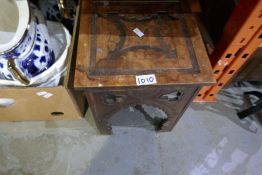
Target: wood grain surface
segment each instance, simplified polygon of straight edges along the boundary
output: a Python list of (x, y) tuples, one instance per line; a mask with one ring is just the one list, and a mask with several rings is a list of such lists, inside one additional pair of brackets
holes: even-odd
[[(149, 20), (145, 22), (131, 22), (127, 20), (121, 20), (125, 27), (125, 40), (120, 49), (116, 50), (121, 53), (110, 56), (110, 52), (117, 49), (117, 44), (122, 36), (119, 30), (112, 20), (102, 17), (97, 17), (94, 13), (93, 6), (91, 1), (82, 1), (80, 21), (80, 27), (78, 39), (77, 58), (75, 70), (74, 87), (77, 88), (116, 87), (125, 87), (136, 86), (135, 76), (141, 74), (155, 73), (157, 80), (157, 85), (207, 85), (215, 82), (212, 76), (212, 72), (210, 63), (199, 31), (193, 15), (189, 14), (178, 14), (184, 19), (187, 29), (187, 35), (179, 20), (172, 20), (165, 17), (161, 20), (162, 24), (161, 31), (161, 36), (156, 35), (155, 33), (158, 20)], [(141, 38), (131, 31), (136, 27), (143, 31), (145, 36)], [(151, 46), (148, 49), (139, 48), (125, 52), (121, 50), (135, 46)], [(177, 18), (176, 13), (170, 13), (170, 9), (167, 14)], [(192, 48), (188, 47), (188, 41), (192, 43)], [(123, 14), (125, 16), (134, 16), (134, 14)], [(135, 14), (138, 17), (145, 14)], [(153, 49), (151, 48), (157, 48), (161, 50)], [(194, 58), (191, 57), (193, 52)], [(183, 69), (188, 71), (181, 71)]]

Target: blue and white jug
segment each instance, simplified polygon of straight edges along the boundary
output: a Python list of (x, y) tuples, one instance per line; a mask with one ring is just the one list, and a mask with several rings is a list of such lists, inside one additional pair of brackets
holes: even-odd
[[(9, 17), (9, 19), (4, 18), (1, 14), (0, 17), (0, 38), (0, 59), (0, 79), (13, 80), (17, 80), (27, 85), (31, 78), (41, 73), (49, 68), (53, 64), (55, 60), (55, 56), (53, 51), (50, 45), (50, 40), (45, 20), (43, 16), (36, 6), (29, 3), (28, 0), (10, 0), (0, 4), (0, 11), (7, 14), (3, 15)], [(11, 27), (7, 25), (13, 23), (15, 23), (13, 26), (17, 27), (14, 32), (7, 30)], [(14, 19), (12, 22), (12, 18)]]

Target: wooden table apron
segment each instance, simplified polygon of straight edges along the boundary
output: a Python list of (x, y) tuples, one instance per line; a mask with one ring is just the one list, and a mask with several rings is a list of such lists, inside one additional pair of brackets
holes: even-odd
[(112, 134), (112, 128), (108, 122), (111, 116), (122, 109), (129, 107), (135, 107), (143, 104), (158, 108), (166, 113), (167, 117), (164, 123), (160, 126), (159, 131), (169, 131), (173, 128), (184, 112), (192, 100), (192, 99), (198, 92), (200, 86), (194, 86), (156, 86), (134, 87), (112, 88), (86, 88), (85, 93), (86, 97), (89, 102), (94, 119), (101, 134)]

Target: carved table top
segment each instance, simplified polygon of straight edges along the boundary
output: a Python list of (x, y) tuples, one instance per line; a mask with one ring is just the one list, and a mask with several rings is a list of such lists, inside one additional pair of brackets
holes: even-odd
[[(111, 12), (103, 5), (94, 7), (90, 1), (82, 1), (78, 43), (77, 52), (77, 57), (75, 71), (74, 85), (76, 88), (93, 87), (117, 87), (136, 86), (135, 76), (143, 74), (156, 74), (157, 85), (197, 84), (202, 85), (206, 85), (214, 83), (212, 75), (212, 71), (204, 45), (194, 17), (190, 14), (172, 13), (172, 5), (168, 5), (168, 10), (164, 11), (162, 9), (154, 13), (150, 12), (136, 13), (133, 8), (127, 12), (128, 9), (122, 9), (123, 13), (115, 13), (115, 9)], [(140, 37), (133, 31), (136, 27), (145, 35)], [(156, 8), (163, 8), (160, 5)], [(136, 7), (138, 9), (143, 6)]]

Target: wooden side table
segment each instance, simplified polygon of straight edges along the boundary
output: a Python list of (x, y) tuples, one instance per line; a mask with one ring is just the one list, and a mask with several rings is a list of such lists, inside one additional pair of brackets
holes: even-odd
[[(212, 76), (212, 72), (208, 57), (195, 20), (193, 16), (189, 13), (181, 13), (185, 6), (178, 1), (156, 1), (150, 2), (134, 0), (132, 1), (105, 1), (97, 0), (95, 1), (82, 1), (82, 5), (80, 21), (80, 26), (77, 51), (77, 60), (75, 68), (74, 86), (75, 88), (84, 90), (98, 128), (102, 134), (111, 134), (112, 130), (108, 122), (109, 118), (115, 113), (124, 108), (131, 106), (137, 107), (138, 105), (145, 104), (162, 109), (167, 114), (167, 118), (159, 121), (156, 128), (160, 131), (170, 131), (174, 126), (200, 88), (205, 85), (209, 85), (216, 82)], [(140, 75), (149, 75), (155, 75), (156, 84), (137, 86), (136, 77)], [(132, 30), (137, 29), (144, 34), (140, 36)]]

